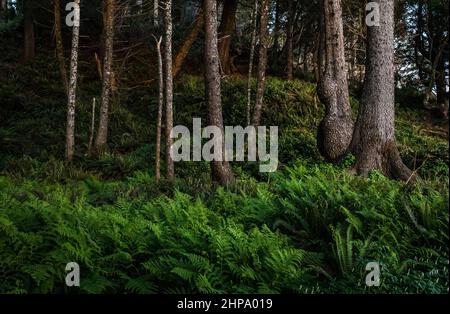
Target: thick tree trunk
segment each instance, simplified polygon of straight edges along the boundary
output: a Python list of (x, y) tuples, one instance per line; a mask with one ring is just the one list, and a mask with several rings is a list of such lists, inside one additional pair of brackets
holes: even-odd
[[(72, 42), (71, 53), (70, 74), (70, 78), (68, 94), (67, 118), (66, 133), (66, 159), (68, 162), (72, 162), (74, 154), (75, 136), (75, 120), (76, 94), (77, 84), (78, 56), (79, 36), (79, 32), (80, 28), (79, 23), (75, 23), (72, 30)], [(75, 4), (80, 5), (80, 0), (75, 0)]]
[(325, 106), (326, 110), (326, 114), (319, 126), (317, 139), (320, 152), (328, 161), (338, 161), (346, 153), (352, 138), (353, 128), (353, 124), (349, 97), (347, 75), (347, 67), (345, 57), (341, 2), (340, 0), (324, 0), (325, 50), (325, 70), (320, 76), (318, 87), (318, 95), (320, 100)]
[(380, 7), (380, 25), (368, 27), (366, 73), (360, 110), (353, 137), (352, 150), (356, 156), (355, 170), (359, 175), (366, 176), (373, 170), (380, 170), (387, 176), (397, 179), (406, 180), (413, 179), (413, 174), (402, 162), (396, 145), (394, 121), (395, 117), (394, 80), (394, 0), (376, 0)]
[(156, 138), (156, 167), (155, 171), (156, 175), (156, 181), (159, 182), (161, 177), (160, 170), (161, 141), (162, 119), (164, 99), (164, 89), (163, 64), (161, 48), (162, 37), (156, 41), (156, 45), (158, 58), (158, 74), (159, 72), (158, 81), (159, 90), (158, 105), (157, 123)]
[(289, 80), (293, 80), (293, 63), (294, 59), (293, 48), (293, 29), (294, 11), (294, 7), (293, 0), (288, 0), (288, 18), (287, 29), (286, 33), (287, 39), (286, 45), (287, 43), (287, 79)]
[(173, 90), (172, 47), (172, 35), (173, 31), (172, 26), (172, 0), (164, 0), (164, 48), (165, 52), (164, 57), (165, 96), (166, 130), (165, 128), (166, 143), (166, 175), (167, 179), (172, 180), (174, 179), (174, 163), (171, 154), (171, 150), (173, 142), (171, 136), (171, 132), (173, 128)]
[(257, 86), (255, 104), (255, 108), (253, 116), (252, 124), (255, 126), (260, 126), (261, 118), (263, 110), (263, 106), (265, 86), (266, 75), (267, 59), (268, 35), (268, 20), (269, 6), (270, 0), (262, 0), (259, 37), (260, 38), (259, 51), (259, 55), (257, 75)]
[(197, 38), (204, 24), (204, 16), (202, 7), (200, 7), (196, 17), (193, 25), (189, 33), (182, 43), (174, 60), (173, 69), (173, 77), (176, 77), (181, 69), (184, 62), (193, 44)]
[(33, 59), (35, 55), (35, 33), (34, 24), (33, 11), (32, 0), (24, 0), (23, 4), (24, 12), (24, 54), (23, 59), (24, 63), (26, 63)]
[(103, 66), (103, 76), (102, 91), (100, 113), (98, 130), (95, 145), (96, 154), (100, 155), (106, 152), (107, 145), (109, 114), (109, 107), (111, 95), (112, 83), (112, 67), (113, 59), (114, 29), (115, 7), (115, 0), (105, 0), (104, 24), (105, 48)]
[(257, 38), (257, 26), (258, 8), (258, 4), (259, 0), (254, 0), (254, 9), (252, 15), (252, 19), (253, 25), (251, 43), (250, 52), (249, 67), (248, 71), (247, 90), (247, 115), (246, 113), (247, 121), (247, 125), (251, 125), (251, 83), (253, 68), (255, 49)]
[(61, 21), (61, 11), (60, 0), (54, 0), (54, 9), (55, 29), (56, 51), (59, 65), (60, 73), (64, 86), (66, 93), (68, 93), (69, 86), (65, 61), (64, 55), (64, 51), (62, 38)]
[[(208, 109), (208, 118), (210, 126), (217, 126), (224, 136), (224, 130), (222, 113), (221, 94), (221, 80), (219, 64), (218, 39), (217, 28), (217, 0), (205, 0), (204, 4), (205, 18), (205, 74), (206, 94)], [(225, 152), (224, 137), (223, 135), (220, 144), (222, 147), (222, 156), (221, 160), (212, 160), (212, 180), (222, 185), (228, 185), (234, 181), (234, 177), (229, 163), (225, 161)]]
[(232, 69), (230, 58), (230, 48), (233, 34), (235, 27), (238, 2), (237, 0), (225, 0), (224, 3), (219, 31), (219, 38), (220, 38), (218, 47), (220, 60), (223, 72), (226, 74), (230, 74)]

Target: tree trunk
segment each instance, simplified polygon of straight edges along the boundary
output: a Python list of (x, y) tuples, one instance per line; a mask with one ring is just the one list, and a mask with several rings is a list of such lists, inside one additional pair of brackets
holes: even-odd
[(325, 70), (320, 76), (318, 87), (318, 95), (320, 100), (325, 106), (326, 114), (319, 126), (317, 139), (320, 152), (328, 161), (337, 161), (342, 158), (347, 151), (352, 138), (353, 124), (349, 97), (347, 75), (347, 67), (345, 57), (341, 2), (340, 0), (324, 0), (325, 50)]
[(251, 83), (253, 68), (255, 49), (257, 38), (257, 28), (258, 6), (258, 1), (260, 0), (254, 0), (254, 9), (252, 14), (252, 18), (253, 26), (251, 43), (250, 52), (249, 67), (248, 71), (247, 90), (247, 115), (246, 113), (247, 121), (247, 125), (251, 125)]
[(0, 23), (2, 22), (6, 22), (7, 20), (7, 0), (0, 0)]
[(366, 177), (372, 170), (380, 170), (385, 175), (396, 179), (407, 180), (414, 179), (413, 173), (402, 162), (396, 145), (394, 121), (395, 117), (394, 80), (394, 0), (376, 0), (380, 7), (380, 25), (368, 27), (367, 36), (367, 49), (366, 72), (361, 105), (351, 147), (356, 157), (355, 171), (359, 174)]
[(115, 0), (105, 0), (104, 34), (105, 38), (105, 48), (103, 66), (103, 76), (102, 91), (100, 113), (98, 130), (95, 145), (96, 154), (100, 155), (106, 152), (107, 145), (109, 114), (109, 105), (111, 96), (112, 82), (112, 67), (113, 59), (114, 29), (115, 7)]
[(69, 86), (65, 61), (61, 27), (61, 13), (60, 0), (54, 0), (54, 10), (55, 28), (56, 50), (59, 65), (60, 73), (64, 86), (66, 93), (68, 93)]
[(24, 0), (23, 4), (24, 12), (24, 56), (23, 60), (25, 64), (30, 61), (34, 58), (35, 54), (35, 33), (34, 24), (33, 11), (32, 0)]
[(289, 80), (293, 80), (293, 62), (294, 58), (293, 51), (293, 29), (294, 11), (294, 7), (293, 0), (288, 0), (288, 12), (287, 35), (287, 68), (287, 79)]
[(274, 35), (274, 41), (271, 54), (271, 68), (276, 71), (278, 67), (278, 58), (280, 30), (280, 21), (281, 9), (280, 0), (276, 0), (275, 9), (274, 31), (273, 33)]
[[(80, 28), (78, 19), (78, 23), (75, 23), (72, 30), (72, 42), (71, 53), (70, 74), (70, 78), (68, 94), (67, 120), (66, 131), (66, 159), (68, 162), (72, 162), (74, 154), (75, 134), (75, 117), (76, 97), (77, 81), (78, 59), (79, 33)], [(80, 0), (74, 0), (75, 4), (79, 7), (80, 3)]]
[(255, 103), (255, 107), (252, 124), (259, 127), (263, 110), (263, 106), (265, 86), (266, 75), (267, 59), (268, 35), (268, 22), (269, 4), (270, 0), (262, 0), (262, 8), (260, 22), (260, 27), (259, 36), (260, 40), (259, 49), (259, 54), (257, 80), (257, 86)]
[(226, 74), (230, 74), (231, 73), (230, 50), (233, 32), (235, 28), (237, 8), (238, 6), (238, 0), (225, 0), (224, 3), (219, 31), (219, 36), (220, 38), (218, 47), (220, 60), (223, 72)]
[(193, 25), (189, 33), (181, 45), (175, 58), (173, 66), (173, 77), (176, 77), (181, 69), (184, 62), (193, 44), (197, 38), (204, 24), (204, 18), (203, 9), (200, 7), (196, 17)]
[(163, 79), (164, 81), (163, 72), (163, 64), (161, 48), (162, 37), (156, 41), (156, 45), (158, 58), (158, 74), (159, 72), (158, 81), (159, 90), (158, 105), (157, 123), (156, 138), (156, 167), (155, 171), (156, 175), (156, 181), (159, 182), (161, 177), (160, 170), (161, 141), (162, 119), (162, 113), (164, 101), (164, 88), (163, 83), (164, 85)]
[[(210, 126), (217, 126), (224, 136), (221, 97), (221, 80), (219, 64), (219, 59), (217, 31), (217, 0), (205, 0), (204, 4), (205, 16), (205, 76), (206, 94), (208, 109), (208, 118)], [(212, 160), (212, 180), (222, 185), (227, 185), (234, 181), (234, 177), (229, 163), (225, 161), (225, 152), (224, 137), (223, 135), (220, 144), (222, 147), (222, 156), (221, 160)]]
[(174, 179), (174, 163), (171, 154), (171, 150), (173, 142), (171, 136), (171, 132), (173, 128), (173, 90), (172, 47), (172, 35), (173, 31), (172, 26), (172, 0), (165, 0), (164, 5), (164, 48), (165, 52), (164, 56), (165, 60), (164, 64), (165, 88), (165, 102), (166, 124), (165, 134), (166, 136), (166, 173), (167, 179), (172, 180)]
[(159, 25), (159, 0), (154, 0), (153, 15), (153, 22), (155, 27), (158, 27)]

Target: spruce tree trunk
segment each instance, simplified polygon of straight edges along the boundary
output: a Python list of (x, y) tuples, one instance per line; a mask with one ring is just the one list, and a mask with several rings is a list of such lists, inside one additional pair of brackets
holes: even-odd
[(219, 31), (219, 37), (220, 37), (218, 50), (222, 69), (225, 74), (231, 74), (230, 49), (233, 32), (235, 27), (238, 2), (237, 0), (225, 0), (224, 3)]
[(353, 128), (353, 123), (349, 98), (347, 75), (347, 67), (345, 58), (341, 0), (324, 0), (325, 52), (323, 56), (325, 62), (324, 71), (320, 76), (318, 87), (318, 95), (320, 100), (325, 106), (326, 114), (319, 126), (317, 140), (319, 150), (326, 160), (331, 161), (339, 161), (347, 151), (352, 138)]
[(68, 93), (69, 86), (65, 61), (64, 55), (64, 51), (62, 38), (61, 21), (61, 11), (60, 0), (54, 0), (54, 9), (55, 29), (56, 51), (59, 65), (60, 73), (64, 86), (66, 93)]
[(261, 118), (263, 110), (263, 106), (265, 86), (266, 75), (267, 59), (268, 35), (268, 20), (269, 6), (270, 0), (262, 0), (259, 37), (260, 38), (259, 49), (259, 56), (257, 74), (257, 86), (255, 104), (255, 108), (253, 116), (252, 123), (255, 126), (260, 126)]
[(171, 136), (171, 132), (173, 128), (173, 90), (172, 47), (172, 35), (173, 31), (172, 26), (172, 0), (165, 0), (164, 3), (164, 64), (165, 90), (165, 101), (166, 127), (165, 131), (166, 141), (166, 175), (167, 179), (172, 180), (174, 179), (174, 163), (171, 154), (171, 150), (173, 142)]
[[(217, 0), (205, 0), (204, 4), (205, 18), (205, 75), (206, 95), (208, 110), (208, 119), (209, 125), (219, 127), (224, 135), (224, 130), (222, 113), (221, 94), (221, 80), (219, 64), (218, 39), (217, 26)], [(222, 136), (222, 161), (214, 160), (211, 165), (212, 173), (212, 180), (222, 185), (227, 185), (234, 181), (234, 177), (229, 163), (225, 161), (225, 153), (224, 136)]]
[(111, 95), (112, 84), (112, 67), (113, 59), (114, 29), (115, 7), (115, 0), (105, 0), (104, 9), (105, 9), (104, 16), (104, 24), (105, 48), (103, 66), (103, 76), (102, 89), (100, 113), (98, 130), (95, 143), (95, 150), (97, 155), (100, 155), (106, 152), (107, 148), (108, 127), (109, 117), (109, 107)]
[[(75, 120), (76, 98), (78, 62), (79, 32), (80, 28), (79, 24), (75, 23), (72, 30), (72, 44), (71, 51), (70, 74), (70, 78), (68, 94), (67, 118), (66, 131), (66, 159), (68, 162), (72, 162), (74, 154), (75, 136)], [(80, 0), (73, 1), (79, 6), (80, 4)]]
[(23, 4), (24, 16), (24, 53), (23, 60), (25, 64), (30, 61), (34, 58), (35, 54), (35, 31), (34, 26), (33, 9), (32, 0), (24, 0)]
[(413, 173), (402, 162), (396, 145), (394, 121), (395, 117), (394, 102), (394, 76), (395, 72), (394, 63), (394, 0), (376, 0), (380, 7), (380, 25), (368, 27), (367, 40), (367, 50), (366, 73), (361, 104), (352, 143), (352, 150), (356, 157), (355, 171), (359, 174), (366, 177), (372, 170), (379, 170), (389, 177), (402, 180), (409, 180), (414, 179)]

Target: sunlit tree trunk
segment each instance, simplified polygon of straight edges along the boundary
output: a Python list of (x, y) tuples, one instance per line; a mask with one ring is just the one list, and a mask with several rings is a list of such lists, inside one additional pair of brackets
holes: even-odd
[(156, 177), (156, 181), (159, 182), (161, 177), (160, 168), (161, 143), (162, 123), (162, 119), (164, 100), (164, 89), (163, 64), (161, 48), (162, 37), (156, 41), (156, 46), (158, 58), (158, 85), (159, 89), (158, 100), (157, 126), (156, 135), (156, 165), (155, 169)]

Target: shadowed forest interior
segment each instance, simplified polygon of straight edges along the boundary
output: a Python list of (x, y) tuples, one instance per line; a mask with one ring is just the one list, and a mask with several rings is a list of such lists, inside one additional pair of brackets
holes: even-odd
[[(449, 285), (449, 138), (448, 114), (449, 100), (449, 0), (73, 0), (0, 0), (0, 293), (301, 293), (448, 293)], [(265, 154), (251, 146), (252, 133), (246, 132), (243, 161), (237, 152), (227, 160), (225, 137), (207, 131), (210, 125), (222, 135), (228, 126), (259, 130), (257, 148), (277, 149), (270, 161), (277, 165), (276, 171), (261, 172)], [(194, 147), (188, 151), (189, 160), (177, 161), (181, 140), (173, 134), (176, 126), (186, 126), (188, 145), (196, 142), (193, 120), (200, 117), (203, 134), (197, 142), (203, 149), (196, 160)], [(81, 270), (80, 286), (66, 286), (66, 264), (76, 262)], [(380, 264), (380, 283), (367, 285), (367, 263)], [(213, 160), (204, 159), (208, 152), (215, 156)], [(277, 127), (277, 137), (272, 132), (270, 127)]]

